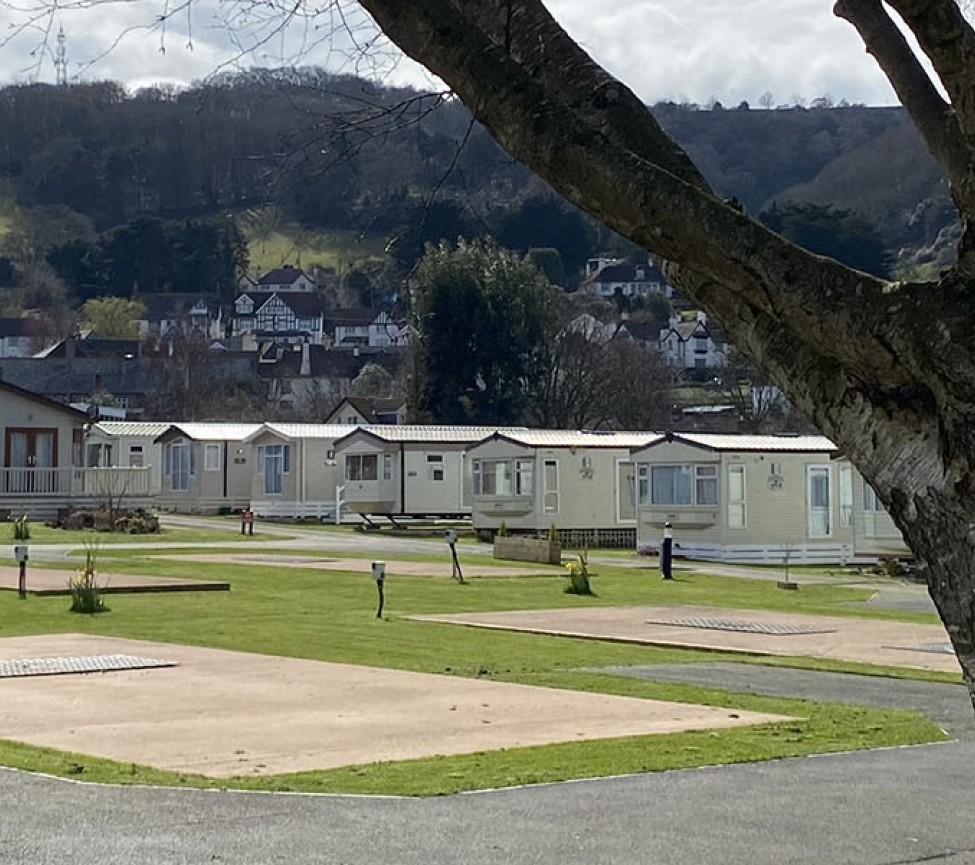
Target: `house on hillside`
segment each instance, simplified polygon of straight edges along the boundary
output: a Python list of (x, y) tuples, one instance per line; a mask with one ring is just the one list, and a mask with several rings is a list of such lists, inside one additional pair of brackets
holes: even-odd
[(672, 317), (666, 328), (661, 329), (659, 336), (659, 347), (662, 354), (671, 366), (681, 370), (708, 369), (718, 366), (723, 363), (725, 355), (723, 347), (716, 342), (707, 321), (706, 313), (701, 310)]
[(28, 317), (17, 317), (13, 318), (0, 318), (0, 359), (15, 357), (28, 357), (34, 353), (40, 336), (39, 323), (36, 319)]
[(359, 428), (335, 442), (335, 448), (342, 465), (347, 509), (366, 517), (461, 517), (471, 513), (472, 476), (466, 454), (467, 447), (493, 433), (495, 428), (487, 427), (389, 425)]
[(503, 523), (508, 532), (544, 533), (554, 526), (562, 542), (575, 546), (635, 546), (636, 538), (635, 468), (630, 450), (647, 446), (663, 438), (660, 434), (647, 432), (598, 432), (567, 430), (496, 431), (467, 449), (472, 475), (472, 524), (479, 533), (495, 534)]
[(144, 317), (137, 321), (140, 339), (171, 340), (175, 335), (186, 336), (194, 333), (207, 340), (219, 339), (224, 336), (225, 326), (222, 309), (218, 301), (196, 294), (175, 294), (160, 293), (146, 295), (140, 299), (146, 310)]
[(257, 423), (189, 423), (172, 424), (153, 441), (162, 446), (162, 466), (161, 491), (157, 501), (159, 507), (185, 513), (214, 513), (244, 509), (249, 505), (254, 467), (251, 461), (250, 448), (244, 441), (261, 426)]
[(323, 419), (326, 424), (368, 425), (401, 424), (406, 423), (407, 411), (406, 401), (401, 398), (346, 397)]
[(238, 281), (238, 291), (244, 293), (254, 291), (262, 293), (285, 292), (314, 292), (318, 290), (318, 286), (313, 278), (306, 274), (302, 269), (286, 263), (283, 267), (274, 269), (256, 277), (245, 275)]
[(585, 275), (580, 285), (580, 292), (605, 297), (613, 297), (617, 295), (627, 298), (646, 297), (651, 294), (658, 294), (668, 299), (672, 299), (675, 292), (653, 260), (634, 265), (622, 259), (596, 258), (588, 261), (586, 266)]
[(129, 419), (137, 419), (147, 410), (158, 408), (162, 396), (182, 382), (197, 388), (213, 387), (222, 380), (236, 382), (254, 380), (254, 354), (224, 351), (212, 352), (187, 360), (176, 353), (163, 352), (146, 355), (139, 341), (88, 339), (63, 341), (42, 357), (12, 358), (2, 363), (4, 379), (49, 398), (65, 403), (99, 403), (125, 409)]
[(349, 393), (353, 383), (368, 363), (378, 365), (392, 376), (397, 374), (406, 357), (404, 348), (364, 349), (351, 352), (315, 345), (302, 344), (289, 346), (274, 345), (260, 352), (256, 373), (265, 386), (268, 402), (316, 421), (325, 418), (341, 423), (343, 419), (331, 417), (334, 407), (343, 394)]
[(290, 292), (278, 291), (269, 293), (253, 291), (240, 294), (234, 301), (232, 321), (232, 336), (250, 336), (253, 342), (252, 348), (256, 349), (259, 344), (272, 341), (280, 343), (323, 345), (324, 300), (316, 293), (297, 291)]
[(332, 311), (328, 317), (328, 326), (334, 348), (385, 348), (403, 343), (402, 329), (385, 310), (352, 309)]

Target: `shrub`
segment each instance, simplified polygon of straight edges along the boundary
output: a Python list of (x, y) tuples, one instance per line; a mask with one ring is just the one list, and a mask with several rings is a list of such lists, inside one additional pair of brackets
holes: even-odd
[(96, 542), (85, 543), (85, 563), (78, 575), (71, 580), (69, 584), (72, 600), (70, 611), (79, 613), (94, 614), (107, 611), (109, 607), (105, 605), (102, 589), (98, 582), (96, 575), (97, 556), (99, 548)]
[(505, 537), (507, 534), (507, 529), (506, 524), (503, 519), (500, 524), (496, 533), (498, 537)]
[(566, 566), (568, 573), (569, 583), (564, 590), (565, 593), (580, 595), (594, 595), (590, 583), (590, 575), (588, 567), (588, 550), (583, 550), (578, 556), (578, 562), (569, 562)]
[(31, 536), (30, 529), (26, 514), (14, 521), (14, 541), (25, 541), (29, 540)]

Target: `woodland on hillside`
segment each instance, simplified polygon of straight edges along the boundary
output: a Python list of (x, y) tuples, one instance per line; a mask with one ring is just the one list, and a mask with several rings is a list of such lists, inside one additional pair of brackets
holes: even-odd
[[(459, 102), (438, 94), (391, 88), (310, 68), (228, 74), (186, 91), (157, 86), (130, 94), (111, 81), (67, 86), (19, 85), (0, 88), (0, 178), (10, 209), (42, 215), (54, 207), (58, 232), (39, 253), (66, 243), (91, 241), (141, 217), (170, 221), (209, 220), (228, 212), (241, 215), (272, 204), (304, 228), (345, 230), (395, 241), (390, 249), (408, 268), (417, 261), (423, 241), (491, 233), (501, 238), (512, 212), (527, 200), (550, 194), (546, 186), (501, 150)], [(656, 117), (695, 160), (716, 190), (755, 216), (788, 201), (855, 211), (891, 254), (930, 247), (955, 220), (942, 176), (901, 109), (843, 106), (819, 100), (809, 108), (753, 109), (745, 103), (732, 109), (661, 103), (652, 108)], [(615, 240), (595, 222), (562, 205), (588, 227), (584, 234), (569, 220), (555, 232), (568, 237), (513, 237), (513, 249), (560, 247), (570, 284), (586, 258)], [(430, 220), (430, 199), (453, 208), (440, 234), (416, 228)], [(897, 183), (872, 183), (876, 171), (890, 172), (892, 157)], [(109, 275), (102, 289), (115, 294), (120, 290)], [(7, 246), (4, 251), (22, 265), (24, 257)], [(533, 219), (536, 231), (551, 220)]]

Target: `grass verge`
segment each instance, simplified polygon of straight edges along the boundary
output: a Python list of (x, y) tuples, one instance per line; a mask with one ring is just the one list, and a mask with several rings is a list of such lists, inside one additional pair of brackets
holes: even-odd
[[(114, 596), (111, 612), (97, 617), (70, 617), (63, 598), (34, 597), (20, 602), (14, 593), (0, 593), (0, 636), (64, 632), (77, 632), (211, 647), (650, 698), (704, 703), (795, 716), (793, 721), (756, 727), (570, 743), (259, 778), (210, 779), (44, 749), (8, 741), (0, 741), (0, 764), (94, 781), (224, 788), (433, 795), (472, 789), (787, 757), (815, 753), (935, 741), (944, 738), (938, 727), (920, 715), (906, 712), (753, 696), (583, 672), (579, 668), (744, 659), (736, 654), (632, 645), (417, 622), (405, 617), (415, 613), (668, 603), (770, 609), (852, 615), (847, 605), (864, 601), (869, 591), (830, 585), (804, 586), (800, 593), (778, 592), (772, 583), (696, 574), (667, 585), (639, 570), (600, 565), (593, 583), (600, 597), (583, 599), (563, 594), (564, 576), (482, 579), (461, 586), (447, 578), (395, 577), (386, 585), (390, 619), (375, 621), (375, 589), (368, 574), (256, 565), (174, 562), (146, 556), (146, 550), (102, 550), (100, 559), (139, 573), (228, 580), (232, 592)], [(876, 668), (803, 659), (763, 658), (761, 662), (825, 669)], [(857, 609), (855, 614), (918, 621), (917, 615), (877, 615), (880, 611)], [(899, 670), (901, 674), (944, 681), (946, 677)]]

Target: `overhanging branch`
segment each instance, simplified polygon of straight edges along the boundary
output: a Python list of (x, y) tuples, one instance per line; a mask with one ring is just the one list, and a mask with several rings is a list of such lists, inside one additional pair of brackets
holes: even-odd
[[(921, 133), (929, 150), (944, 170), (951, 184), (952, 194), (959, 211), (966, 215), (975, 212), (975, 184), (972, 173), (972, 149), (961, 129), (956, 113), (940, 94), (899, 28), (886, 11), (881, 0), (838, 0), (834, 6), (834, 13), (849, 22), (856, 28), (868, 51), (876, 60)], [(912, 1), (891, 4), (896, 7), (915, 5)], [(957, 11), (954, 1), (948, 0), (947, 4)]]
[(964, 17), (955, 0), (886, 0), (895, 9), (916, 37), (921, 48), (930, 60), (948, 95), (962, 131), (970, 146), (975, 142), (975, 69), (972, 62), (975, 57), (975, 33)]
[[(578, 93), (578, 64), (552, 64), (542, 81), (534, 65), (522, 66), (509, 41), (498, 44), (478, 23), (484, 13), (480, 3), (461, 0), (425, 0), (421, 3), (402, 3), (395, 0), (364, 0), (364, 4), (390, 38), (448, 83), (507, 150), (542, 176), (566, 197), (629, 238), (720, 288), (743, 308), (753, 308), (780, 321), (781, 325), (844, 365), (855, 366), (867, 376), (899, 377), (898, 356), (872, 336), (888, 314), (887, 283), (800, 249), (660, 165), (676, 145), (668, 139), (665, 148), (656, 147), (659, 129), (648, 111), (633, 117), (627, 137), (641, 138), (641, 153), (633, 153), (620, 136), (605, 134), (603, 120), (593, 118), (570, 94)], [(532, 17), (532, 39), (542, 45), (568, 38), (549, 16)], [(740, 321), (720, 321), (733, 338)], [(521, 8), (540, 3), (521, 0)], [(848, 339), (835, 339), (842, 331)]]

